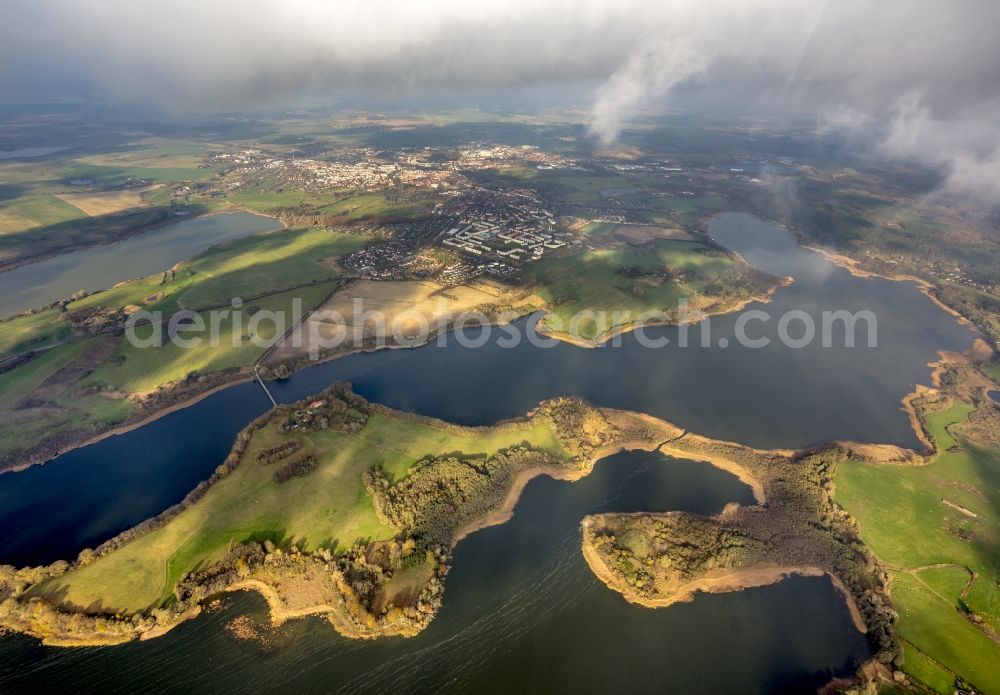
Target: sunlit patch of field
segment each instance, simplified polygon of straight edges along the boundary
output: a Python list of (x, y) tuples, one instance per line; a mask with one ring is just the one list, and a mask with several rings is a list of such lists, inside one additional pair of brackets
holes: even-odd
[[(452, 428), (373, 413), (364, 428), (355, 434), (326, 431), (282, 433), (277, 420), (255, 433), (242, 458), (241, 465), (213, 486), (200, 500), (160, 528), (83, 567), (41, 585), (32, 591), (69, 605), (115, 610), (137, 611), (163, 602), (183, 573), (206, 566), (222, 557), (231, 546), (252, 539), (270, 539), (279, 544), (293, 542), (309, 550), (319, 547), (342, 549), (357, 541), (390, 539), (397, 531), (381, 523), (362, 478), (364, 471), (379, 465), (395, 480), (405, 475), (422, 457), (458, 451), (487, 454), (526, 441), (560, 456), (565, 453), (545, 420), (498, 428)], [(255, 459), (260, 450), (291, 439), (301, 440), (305, 451), (316, 456), (320, 466), (308, 475), (279, 484), (273, 480), (274, 465), (262, 465)], [(392, 590), (407, 591), (411, 580), (418, 580), (422, 569), (414, 568), (410, 577), (404, 573)]]
[(62, 194), (57, 196), (61, 200), (77, 208), (89, 216), (95, 216), (112, 214), (127, 210), (149, 206), (144, 195), (152, 189), (152, 187), (140, 189), (129, 189), (103, 192)]
[(181, 141), (159, 138), (152, 138), (132, 144), (131, 149), (94, 154), (78, 158), (80, 163), (102, 166), (110, 166), (177, 169), (197, 167), (203, 160), (205, 151), (220, 146), (204, 143)]
[(678, 228), (643, 225), (619, 225), (615, 230), (615, 236), (622, 239), (631, 244), (640, 246), (659, 239), (665, 239), (689, 241), (694, 239), (693, 235), (684, 229)]
[[(922, 466), (874, 465), (850, 460), (839, 465), (835, 480), (837, 501), (858, 521), (862, 538), (892, 570), (891, 598), (900, 616), (897, 627), (908, 656), (913, 654), (913, 676), (931, 675), (937, 683), (947, 671), (961, 674), (986, 692), (1000, 692), (1000, 671), (987, 665), (1000, 663), (1000, 647), (971, 621), (973, 614), (995, 630), (1000, 630), (1000, 509), (1000, 453), (964, 439), (953, 427), (967, 418), (973, 407), (957, 401), (951, 408), (927, 415), (926, 426), (940, 453), (932, 463)], [(903, 670), (910, 670), (909, 660)]]
[(73, 205), (54, 195), (45, 195), (18, 199), (0, 207), (0, 235), (18, 233), (39, 227), (52, 225), (85, 217), (85, 213)]
[[(569, 256), (549, 256), (526, 267), (523, 274), (526, 281), (537, 286), (536, 293), (545, 301), (551, 312), (545, 323), (556, 330), (567, 331), (574, 317), (583, 311), (630, 312), (630, 318), (623, 316), (617, 322), (601, 327), (606, 330), (631, 321), (646, 311), (668, 311), (677, 307), (679, 299), (693, 296), (733, 264), (726, 256), (705, 254), (709, 248), (701, 244), (672, 240), (657, 240), (652, 247), (582, 251)], [(575, 328), (581, 338), (592, 339), (602, 332), (593, 321), (584, 321)], [(689, 273), (688, 280), (677, 282), (659, 277), (656, 273), (680, 270)], [(636, 268), (647, 274), (631, 278), (623, 272), (626, 267)]]
[[(128, 393), (144, 393), (166, 384), (182, 380), (192, 373), (205, 374), (230, 369), (246, 368), (266, 351), (268, 342), (289, 328), (293, 317), (295, 300), (300, 301), (304, 312), (308, 312), (320, 303), (332, 289), (332, 285), (323, 283), (267, 297), (244, 305), (241, 309), (219, 312), (216, 332), (217, 344), (213, 345), (210, 331), (189, 336), (202, 338), (198, 344), (187, 347), (168, 341), (161, 347), (146, 347), (142, 341), (151, 338), (154, 328), (150, 323), (142, 323), (135, 329), (136, 343), (123, 339), (110, 359), (92, 372), (86, 381)], [(258, 312), (273, 312), (280, 322), (259, 319), (270, 314), (262, 313), (253, 319)], [(211, 327), (213, 319), (212, 314), (202, 313), (204, 326)]]
[[(341, 329), (340, 318), (350, 337), (355, 329), (367, 337), (381, 333), (391, 344), (393, 337), (408, 339), (450, 324), (462, 315), (485, 307), (500, 305), (514, 310), (541, 305), (542, 300), (532, 295), (516, 291), (494, 282), (480, 281), (461, 286), (449, 287), (433, 280), (391, 281), (358, 280), (334, 295), (326, 302), (306, 321), (298, 332), (300, 348), (290, 344), (275, 351), (272, 360), (276, 362), (310, 353), (312, 335), (329, 342)], [(376, 312), (379, 318), (368, 321), (362, 327), (355, 319), (355, 306), (360, 307), (359, 316), (364, 312)]]

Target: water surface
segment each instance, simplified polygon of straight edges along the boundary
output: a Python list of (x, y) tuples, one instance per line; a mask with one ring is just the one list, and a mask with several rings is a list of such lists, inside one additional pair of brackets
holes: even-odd
[(70, 149), (68, 146), (37, 146), (33, 147), (28, 147), (10, 150), (0, 150), (0, 160), (27, 158), (33, 158), (52, 154)]
[(38, 308), (69, 297), (80, 290), (93, 291), (106, 289), (122, 281), (163, 271), (209, 247), (228, 240), (282, 228), (278, 220), (244, 212), (233, 212), (182, 221), (159, 227), (111, 244), (96, 246), (57, 256), (0, 273), (0, 317), (6, 317), (34, 308)]
[[(361, 395), (380, 403), (464, 424), (487, 424), (522, 415), (544, 399), (561, 395), (581, 395), (597, 405), (626, 408), (656, 415), (701, 434), (765, 448), (803, 447), (837, 439), (920, 446), (899, 401), (919, 383), (929, 383), (929, 363), (940, 349), (965, 350), (974, 334), (924, 296), (913, 283), (854, 277), (819, 254), (800, 248), (785, 230), (744, 215), (726, 215), (710, 225), (713, 236), (765, 270), (796, 277), (794, 284), (776, 291), (772, 303), (752, 306), (776, 317), (796, 308), (813, 315), (824, 309), (872, 310), (878, 317), (878, 347), (821, 347), (789, 348), (778, 341), (776, 319), (747, 328), (754, 338), (767, 337), (773, 342), (765, 349), (742, 348), (735, 339), (735, 316), (714, 317), (709, 323), (711, 347), (700, 348), (700, 327), (689, 328), (689, 348), (679, 348), (681, 328), (664, 326), (648, 330), (647, 335), (671, 340), (661, 349), (643, 347), (633, 333), (622, 337), (621, 346), (586, 350), (563, 343), (542, 349), (525, 340), (515, 348), (500, 347), (507, 333), (495, 329), (482, 347), (466, 347), (447, 335), (446, 345), (358, 354), (310, 367), (269, 387), (281, 402), (300, 400), (338, 380), (350, 380)], [(247, 383), (230, 388), (136, 430), (76, 450), (20, 473), (0, 475), (0, 528), (0, 563), (39, 564), (68, 558), (156, 514), (179, 500), (223, 460), (238, 430), (269, 407), (257, 384)]]
[(223, 630), (226, 622), (247, 612), (266, 625), (266, 609), (255, 595), (239, 595), (224, 611), (198, 618), (153, 641), (109, 648), (64, 650), (45, 648), (21, 636), (0, 641), (0, 690), (6, 693), (36, 693), (63, 682), (82, 692), (123, 693), (137, 690), (227, 693), (259, 692), (396, 693), (449, 692), (505, 693), (532, 692), (724, 692), (728, 693), (811, 692), (834, 675), (850, 673), (869, 653), (864, 639), (853, 627), (845, 605), (827, 578), (798, 578), (735, 594), (702, 596), (692, 603), (655, 611), (631, 605), (598, 581), (581, 556), (579, 522), (586, 514), (605, 511), (658, 511), (673, 509), (713, 514), (729, 501), (752, 503), (750, 490), (730, 475), (705, 464), (669, 459), (658, 453), (635, 452), (616, 455), (599, 463), (591, 475), (574, 483), (543, 478), (530, 482), (509, 523), (479, 531), (458, 544), (446, 586), (443, 608), (428, 629), (413, 639), (354, 641), (340, 638), (324, 620), (295, 621), (268, 633), (272, 649), (234, 640)]
[[(692, 603), (655, 611), (632, 606), (600, 584), (584, 564), (579, 549), (579, 520), (589, 512), (681, 509), (710, 514), (729, 501), (750, 502), (749, 491), (731, 476), (706, 466), (647, 454), (622, 454), (599, 464), (593, 475), (575, 484), (542, 479), (531, 482), (510, 523), (478, 532), (458, 545), (440, 617), (418, 638), (360, 642), (341, 639), (320, 619), (291, 623), (272, 634), (273, 650), (232, 640), (222, 628), (227, 620), (248, 610), (263, 621), (264, 609), (257, 597), (237, 597), (226, 610), (186, 624), (160, 640), (115, 648), (66, 650), (46, 649), (21, 636), (0, 640), (0, 692), (34, 692), (61, 682), (100, 692), (126, 692), (140, 686), (161, 691), (253, 692), (289, 688), (310, 692), (551, 691), (605, 692), (615, 690), (740, 692), (809, 691), (835, 673), (849, 672), (868, 652), (828, 578), (799, 578), (735, 594), (701, 597)], [(302, 398), (344, 378), (370, 400), (459, 422), (480, 424), (522, 414), (546, 397), (575, 393), (595, 403), (649, 412), (703, 434), (765, 447), (798, 447), (838, 438), (912, 446), (918, 443), (898, 402), (918, 383), (927, 383), (937, 350), (964, 350), (974, 335), (922, 295), (913, 283), (854, 277), (813, 252), (800, 248), (786, 231), (748, 216), (727, 214), (710, 224), (712, 236), (766, 271), (795, 277), (794, 285), (776, 291), (772, 303), (753, 305), (775, 318), (754, 324), (753, 336), (772, 340), (761, 350), (738, 345), (734, 316), (713, 318), (706, 349), (692, 328), (688, 348), (679, 348), (681, 328), (664, 326), (647, 332), (670, 343), (654, 350), (627, 334), (619, 346), (588, 350), (567, 345), (500, 347), (506, 332), (494, 331), (480, 348), (465, 347), (453, 339), (416, 349), (360, 354), (312, 367), (270, 387), (282, 402)], [(34, 564), (72, 556), (176, 502), (224, 458), (238, 429), (269, 406), (257, 384), (236, 385), (139, 429), (60, 456), (48, 464), (0, 478), (0, 563)], [(793, 309), (808, 313), (868, 309), (878, 316), (877, 347), (787, 347), (777, 341), (776, 318)]]

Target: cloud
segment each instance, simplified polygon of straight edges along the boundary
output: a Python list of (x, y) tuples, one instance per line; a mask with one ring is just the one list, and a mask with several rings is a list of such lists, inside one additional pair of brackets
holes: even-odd
[(973, 203), (979, 202), (1000, 203), (1000, 141), (998, 137), (997, 115), (1000, 111), (1000, 98), (964, 107), (945, 117), (937, 116), (919, 95), (914, 94), (899, 100), (889, 126), (887, 135), (879, 145), (880, 154), (893, 159), (911, 160), (940, 170), (945, 178), (934, 195), (960, 199)]
[(1000, 4), (990, 0), (887, 0), (875, 3), (852, 0), (428, 0), (282, 0), (175, 0), (169, 3), (144, 3), (125, 0), (7, 0), (0, 32), (0, 76), (36, 78), (47, 72), (97, 85), (114, 99), (157, 104), (175, 111), (227, 108), (265, 100), (280, 100), (306, 90), (362, 87), (391, 94), (418, 94), (429, 89), (497, 89), (554, 84), (598, 84), (591, 95), (590, 131), (605, 142), (613, 141), (637, 110), (661, 101), (680, 107), (702, 97), (735, 110), (812, 113), (829, 126), (844, 130), (888, 133), (877, 153), (939, 166), (946, 172), (945, 194), (1000, 200), (996, 175), (1000, 134), (987, 117), (1000, 98), (1000, 44), (993, 35), (1000, 24)]

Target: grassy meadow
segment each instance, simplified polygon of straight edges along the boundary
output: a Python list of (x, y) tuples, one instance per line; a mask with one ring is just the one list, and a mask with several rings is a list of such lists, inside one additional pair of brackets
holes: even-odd
[[(405, 476), (415, 463), (426, 456), (456, 452), (490, 454), (526, 440), (557, 455), (565, 455), (549, 425), (542, 420), (516, 427), (455, 430), (374, 413), (362, 429), (354, 434), (329, 431), (281, 433), (277, 419), (254, 434), (238, 467), (218, 482), (200, 500), (163, 526), (80, 568), (39, 586), (34, 592), (52, 596), (65, 603), (81, 606), (99, 606), (104, 610), (133, 612), (167, 601), (175, 582), (185, 573), (218, 560), (234, 545), (249, 540), (270, 540), (282, 546), (291, 543), (310, 550), (320, 547), (342, 550), (359, 540), (390, 539), (397, 531), (381, 523), (362, 479), (364, 471), (379, 465), (394, 480)], [(258, 451), (291, 439), (301, 440), (304, 452), (316, 455), (319, 465), (313, 472), (278, 485), (273, 479), (275, 464), (261, 465), (256, 458)]]
[[(314, 229), (297, 229), (251, 236), (211, 248), (178, 266), (175, 272), (137, 279), (69, 304), (66, 310), (77, 315), (139, 307), (161, 312), (165, 318), (180, 309), (200, 310), (218, 306), (230, 309), (218, 322), (218, 346), (214, 346), (206, 339), (200, 346), (184, 349), (170, 343), (155, 349), (135, 347), (122, 337), (111, 349), (94, 351), (94, 339), (60, 344), (74, 337), (72, 323), (55, 308), (0, 322), (0, 356), (59, 345), (0, 376), (0, 457), (12, 455), (36, 445), (47, 436), (68, 431), (96, 432), (124, 421), (136, 410), (128, 396), (150, 392), (168, 384), (183, 382), (193, 373), (199, 376), (251, 367), (266, 349), (252, 344), (250, 330), (265, 340), (274, 336), (276, 327), (272, 321), (252, 318), (258, 310), (280, 312), (287, 316), (285, 329), (292, 327), (294, 302), (299, 301), (304, 315), (319, 306), (335, 288), (342, 273), (336, 268), (335, 257), (356, 250), (369, 240), (365, 236)], [(149, 337), (154, 327), (142, 321), (135, 332), (139, 338)], [(243, 306), (234, 311), (229, 303), (236, 296), (244, 299)], [(23, 400), (31, 395), (37, 403), (31, 408), (23, 407)], [(211, 324), (211, 313), (201, 311), (206, 327)]]
[(955, 673), (960, 673), (985, 692), (1000, 692), (1000, 647), (969, 621), (972, 613), (1000, 632), (1000, 473), (1000, 452), (973, 445), (954, 432), (952, 426), (964, 421), (973, 408), (959, 401), (946, 410), (928, 415), (926, 425), (941, 453), (926, 466), (874, 465), (853, 461), (841, 463), (836, 474), (836, 499), (858, 522), (863, 540), (890, 569), (893, 579), (890, 595), (900, 615), (897, 627), (908, 657), (905, 669), (929, 684), (953, 682)]
[[(536, 294), (550, 304), (553, 317), (545, 321), (551, 327), (563, 326), (561, 330), (567, 331), (572, 316), (582, 310), (631, 312), (631, 319), (626, 318), (604, 327), (604, 331), (629, 321), (646, 311), (675, 309), (679, 300), (697, 293), (720, 274), (732, 266), (732, 262), (725, 256), (706, 254), (710, 247), (697, 243), (668, 240), (659, 240), (650, 246), (637, 248), (590, 250), (564, 256), (549, 256), (526, 267), (523, 274), (526, 281), (539, 285)], [(591, 321), (583, 321), (578, 328), (581, 338), (592, 339), (603, 332)], [(662, 272), (686, 270), (686, 277), (680, 281), (664, 278)], [(640, 269), (636, 277), (628, 277), (622, 270), (626, 267)]]

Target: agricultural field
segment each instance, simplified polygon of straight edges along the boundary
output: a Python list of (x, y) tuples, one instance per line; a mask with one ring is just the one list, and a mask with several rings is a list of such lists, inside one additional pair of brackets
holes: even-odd
[[(556, 455), (566, 456), (550, 426), (543, 420), (499, 428), (459, 428), (414, 421), (373, 413), (357, 432), (317, 431), (284, 433), (278, 428), (283, 420), (277, 417), (252, 436), (238, 467), (211, 487), (204, 497), (163, 526), (77, 570), (39, 585), (33, 592), (53, 597), (64, 605), (100, 605), (105, 610), (137, 611), (164, 603), (177, 580), (185, 573), (219, 560), (233, 545), (250, 540), (270, 540), (283, 547), (294, 542), (299, 548), (342, 550), (358, 541), (388, 540), (398, 531), (381, 523), (362, 478), (364, 472), (379, 465), (391, 479), (399, 480), (422, 458), (456, 451), (488, 454), (527, 441)], [(307, 475), (278, 483), (274, 477), (275, 464), (265, 465), (257, 461), (259, 451), (292, 440), (302, 443), (301, 453), (315, 456), (318, 466)]]
[[(168, 272), (127, 282), (68, 304), (64, 313), (55, 308), (0, 322), (0, 355), (52, 348), (0, 375), (0, 384), (6, 387), (0, 403), (0, 458), (37, 446), (44, 438), (71, 431), (93, 433), (122, 422), (136, 410), (131, 398), (174, 383), (196, 387), (197, 379), (248, 369), (267, 349), (251, 341), (251, 332), (263, 342), (291, 327), (297, 304), (303, 317), (320, 305), (336, 288), (342, 273), (334, 262), (338, 256), (358, 249), (369, 239), (365, 236), (314, 229), (296, 229), (247, 237), (213, 247)], [(100, 350), (80, 348), (98, 339), (80, 340), (70, 316), (82, 321), (92, 316), (114, 316), (124, 309), (141, 307), (169, 316), (182, 308), (201, 310), (219, 306), (231, 309), (218, 319), (218, 344), (215, 348), (207, 339), (197, 346), (183, 349), (171, 343), (155, 349), (136, 347), (123, 337), (100, 338)], [(154, 329), (149, 322), (141, 322), (135, 332), (138, 338), (148, 338)], [(266, 318), (263, 310), (285, 318), (283, 327)], [(30, 394), (38, 402), (28, 409), (18, 405)], [(237, 310), (232, 310), (231, 300), (237, 296), (245, 301)], [(206, 326), (211, 326), (211, 314), (201, 314)], [(40, 395), (32, 392), (42, 386)]]
[(9, 235), (22, 233), (40, 227), (50, 226), (87, 217), (87, 213), (68, 202), (54, 195), (42, 195), (44, 196), (20, 198), (9, 202), (0, 207), (0, 235)]
[[(316, 308), (336, 287), (336, 282), (325, 282), (267, 297), (245, 304), (238, 310), (218, 311), (218, 342), (214, 345), (207, 333), (197, 345), (182, 347), (173, 342), (167, 342), (161, 347), (146, 347), (144, 343), (152, 338), (154, 328), (149, 322), (139, 325), (134, 333), (141, 343), (138, 347), (123, 339), (110, 358), (93, 371), (82, 383), (95, 385), (103, 389), (132, 394), (150, 392), (163, 385), (184, 380), (191, 374), (208, 374), (251, 366), (265, 351), (271, 340), (278, 337), (290, 328), (295, 316), (294, 302), (299, 301), (304, 315)], [(210, 326), (213, 319), (207, 312), (200, 314), (205, 326)], [(271, 321), (267, 316), (278, 317)]]
[(390, 202), (383, 193), (369, 193), (346, 198), (321, 207), (318, 211), (325, 214), (340, 216), (350, 219), (362, 219), (372, 217), (412, 218), (425, 215), (434, 201), (430, 199), (417, 199), (410, 201)]
[[(858, 521), (862, 538), (889, 568), (893, 577), (891, 596), (900, 616), (897, 628), (908, 654), (921, 653), (924, 657), (914, 659), (914, 674), (927, 682), (954, 681), (954, 673), (961, 674), (986, 692), (1000, 692), (1000, 672), (993, 666), (1000, 661), (1000, 647), (972, 622), (978, 617), (990, 629), (1000, 631), (1000, 495), (1000, 453), (965, 440), (955, 428), (971, 413), (971, 405), (957, 402), (948, 409), (928, 415), (925, 421), (940, 453), (932, 463), (924, 466), (874, 465), (853, 461), (841, 463), (836, 474), (836, 500)], [(932, 680), (923, 679), (922, 672), (935, 669), (941, 672)]]
[(996, 383), (1000, 386), (1000, 361), (994, 361), (983, 365), (982, 368), (985, 374)]
[(449, 287), (433, 280), (391, 281), (357, 280), (337, 292), (308, 319), (299, 330), (298, 340), (276, 349), (268, 359), (275, 364), (308, 355), (320, 347), (313, 345), (312, 336), (330, 343), (342, 327), (333, 318), (339, 315), (351, 336), (356, 331), (360, 337), (374, 337), (373, 325), (359, 326), (354, 319), (356, 302), (360, 302), (360, 312), (379, 312), (385, 327), (385, 336), (392, 342), (395, 334), (404, 340), (452, 324), (462, 313), (480, 311), (495, 307), (526, 313), (544, 304), (540, 298), (495, 282), (482, 280), (459, 286)]
[[(25, 161), (0, 162), (0, 265), (21, 262), (27, 259), (109, 242), (171, 219), (171, 187), (209, 179), (215, 172), (199, 165), (207, 144), (154, 140), (107, 147), (98, 152), (77, 151), (59, 152)], [(189, 209), (193, 213), (207, 209), (215, 201), (205, 201)]]
[(578, 328), (579, 336), (589, 340), (648, 311), (668, 311), (676, 308), (680, 299), (693, 296), (733, 265), (731, 260), (703, 244), (681, 241), (657, 240), (652, 246), (638, 248), (590, 250), (562, 256), (549, 256), (527, 267), (523, 274), (525, 281), (536, 288), (536, 294), (546, 302), (552, 315), (546, 318), (546, 324), (553, 329), (566, 331), (574, 314), (583, 310), (631, 312), (631, 319), (624, 317), (600, 328), (592, 321), (580, 322)]
[(42, 349), (71, 338), (73, 333), (72, 325), (64, 319), (58, 309), (48, 309), (36, 313), (0, 321), (0, 358), (29, 350)]
[(87, 193), (60, 194), (59, 199), (71, 205), (87, 215), (93, 217), (118, 213), (133, 209), (147, 207), (151, 204), (145, 196), (153, 191), (153, 187), (139, 189), (132, 189)]
[(210, 248), (178, 266), (175, 270), (123, 283), (116, 288), (89, 296), (67, 305), (70, 312), (141, 305), (148, 309), (171, 313), (180, 309), (198, 309), (229, 304), (232, 299), (238, 297), (245, 299), (334, 279), (343, 275), (331, 261), (337, 257), (357, 250), (370, 240), (368, 236), (309, 228), (278, 231), (237, 239)]

